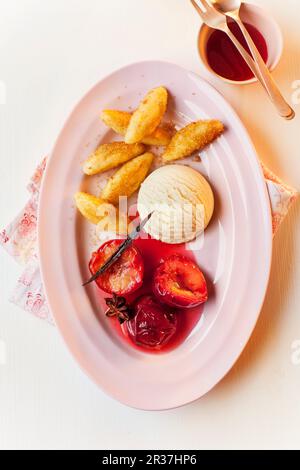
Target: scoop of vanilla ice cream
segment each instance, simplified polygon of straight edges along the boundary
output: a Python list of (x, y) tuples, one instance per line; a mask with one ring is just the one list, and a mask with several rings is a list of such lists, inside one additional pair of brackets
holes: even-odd
[(174, 244), (187, 242), (192, 240), (200, 234), (207, 226), (212, 216), (214, 208), (214, 198), (212, 190), (206, 179), (197, 171), (187, 166), (181, 165), (167, 165), (156, 170), (148, 176), (141, 186), (138, 197), (138, 211), (142, 220), (150, 213), (154, 213), (145, 227), (145, 231), (154, 238), (164, 242)]

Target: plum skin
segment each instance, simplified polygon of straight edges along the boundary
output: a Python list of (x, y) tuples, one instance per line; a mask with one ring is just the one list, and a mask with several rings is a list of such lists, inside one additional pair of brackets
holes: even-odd
[[(118, 260), (100, 276), (96, 280), (98, 287), (105, 292), (110, 294), (125, 295), (133, 292), (140, 288), (143, 282), (144, 272), (144, 264), (143, 259), (138, 249), (132, 244), (122, 254)], [(124, 241), (121, 239), (116, 239), (105, 242), (97, 251), (92, 254), (89, 266), (91, 274), (94, 274), (105, 262), (112, 254), (116, 252), (119, 247)]]
[(204, 276), (199, 267), (191, 260), (184, 256), (176, 254), (169, 257), (158, 266), (154, 274), (153, 281), (153, 293), (159, 301), (167, 305), (178, 308), (193, 308), (202, 304), (208, 300), (207, 284)]
[(140, 297), (135, 301), (134, 308), (134, 317), (127, 322), (127, 331), (133, 342), (139, 346), (149, 349), (159, 350), (169, 342), (176, 332), (177, 326), (177, 319), (175, 314), (167, 309), (161, 304), (157, 300), (153, 295), (148, 294)]

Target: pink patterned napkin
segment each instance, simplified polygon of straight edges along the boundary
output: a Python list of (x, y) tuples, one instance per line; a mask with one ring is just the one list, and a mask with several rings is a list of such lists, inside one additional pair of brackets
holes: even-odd
[[(46, 320), (50, 323), (54, 324), (53, 318), (47, 305), (40, 274), (37, 247), (37, 214), (39, 191), (43, 175), (46, 165), (46, 159), (45, 157), (37, 168), (28, 186), (30, 197), (27, 203), (17, 217), (13, 220), (9, 226), (0, 233), (0, 243), (6, 250), (17, 262), (25, 267), (10, 298), (11, 301), (25, 310), (38, 317)], [(273, 220), (273, 233), (274, 235), (286, 215), (291, 205), (297, 197), (297, 191), (286, 185), (267, 168), (262, 164), (263, 170), (269, 194)]]

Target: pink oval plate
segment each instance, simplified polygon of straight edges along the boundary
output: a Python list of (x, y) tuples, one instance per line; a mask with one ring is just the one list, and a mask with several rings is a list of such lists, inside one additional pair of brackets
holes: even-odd
[[(238, 117), (222, 96), (204, 80), (176, 65), (163, 62), (151, 61), (130, 65), (115, 72), (98, 83), (78, 104), (67, 121), (58, 138), (48, 163), (42, 186), (39, 213), (39, 246), (42, 276), (48, 302), (58, 327), (69, 349), (82, 368), (105, 392), (126, 405), (146, 410), (161, 410), (181, 406), (204, 395), (222, 379), (236, 361), (247, 342), (258, 318), (265, 294), (269, 277), (272, 249), (272, 236), (269, 200), (261, 168), (248, 134)], [(169, 116), (179, 125), (203, 118), (218, 118), (226, 125), (226, 133), (201, 154), (201, 162), (194, 158), (180, 162), (193, 166), (209, 179), (216, 197), (216, 208), (213, 220), (200, 241), (196, 254), (200, 264), (213, 286), (213, 290), (199, 322), (189, 336), (178, 348), (164, 354), (147, 354), (134, 349), (113, 330), (110, 322), (104, 315), (97, 298), (97, 286), (81, 287), (82, 281), (88, 277), (88, 262), (91, 251), (99, 242), (92, 233), (94, 229), (77, 214), (73, 202), (73, 195), (79, 188), (95, 192), (102, 179), (83, 177), (80, 164), (99, 142), (111, 140), (114, 135), (100, 122), (99, 115), (102, 109), (134, 109), (147, 90), (163, 84), (170, 92)]]

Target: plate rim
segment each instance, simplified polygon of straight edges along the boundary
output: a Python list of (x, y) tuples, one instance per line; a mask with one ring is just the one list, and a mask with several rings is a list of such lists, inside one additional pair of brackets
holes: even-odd
[[(241, 119), (226, 98), (212, 84), (196, 73), (187, 69), (180, 65), (168, 61), (158, 60), (146, 60), (130, 63), (114, 70), (108, 74), (101, 77), (81, 98), (67, 115), (52, 148), (48, 158), (40, 189), (38, 209), (38, 249), (40, 264), (40, 271), (46, 299), (56, 325), (69, 352), (84, 373), (108, 396), (132, 408), (147, 411), (162, 411), (178, 408), (194, 402), (201, 398), (211, 391), (228, 373), (237, 361), (247, 345), (257, 323), (265, 300), (271, 272), (273, 245), (272, 222), (270, 202), (261, 164), (253, 142), (246, 128)], [(266, 275), (264, 281), (264, 289), (257, 313), (254, 318), (246, 338), (241, 347), (235, 349), (233, 360), (230, 360), (230, 364), (224, 371), (217, 381), (214, 382), (205, 392), (198, 395), (191, 399), (184, 400), (176, 405), (165, 406), (161, 407), (155, 406), (140, 407), (133, 404), (107, 390), (104, 384), (99, 382), (87, 369), (84, 365), (82, 358), (74, 346), (67, 340), (67, 336), (61, 324), (59, 317), (51, 307), (50, 295), (48, 295), (46, 284), (46, 276), (47, 266), (44, 264), (42, 252), (42, 217), (46, 196), (45, 188), (47, 183), (47, 176), (50, 171), (50, 164), (53, 160), (54, 153), (60, 139), (73, 115), (90, 94), (104, 81), (109, 80), (113, 75), (121, 73), (127, 69), (150, 64), (154, 66), (160, 64), (168, 66), (176, 67), (188, 75), (193, 75), (197, 81), (209, 89), (223, 104), (235, 119), (235, 124), (238, 124), (243, 133), (246, 138), (258, 171), (260, 175), (260, 185), (265, 198), (263, 198), (265, 205), (261, 209), (267, 220), (267, 225), (266, 229), (269, 233), (268, 248), (268, 253), (265, 254), (266, 260)]]

